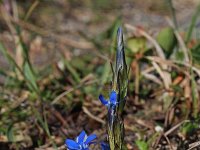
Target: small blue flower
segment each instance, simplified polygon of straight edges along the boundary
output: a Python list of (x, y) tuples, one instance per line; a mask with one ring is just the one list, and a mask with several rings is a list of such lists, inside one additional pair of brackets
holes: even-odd
[(109, 144), (108, 144), (104, 142), (102, 142), (101, 145), (101, 150), (110, 150), (110, 148)]
[(103, 96), (104, 95), (100, 95), (99, 98), (99, 99), (103, 105), (107, 106), (109, 108), (115, 108), (118, 102), (117, 101), (117, 93), (113, 90), (110, 94), (110, 100), (106, 100)]
[(68, 150), (89, 150), (89, 145), (92, 144), (92, 141), (97, 138), (95, 134), (93, 134), (89, 136), (88, 137), (85, 131), (82, 131), (78, 137), (77, 136), (75, 141), (70, 139), (66, 139), (65, 144)]

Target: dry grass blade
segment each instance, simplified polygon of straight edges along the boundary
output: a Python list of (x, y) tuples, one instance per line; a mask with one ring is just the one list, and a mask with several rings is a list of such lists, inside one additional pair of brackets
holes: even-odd
[[(37, 150), (56, 150), (54, 149), (56, 148), (51, 147), (47, 147), (50, 145), (44, 145), (44, 146), (37, 148), (34, 149)], [(66, 150), (66, 146), (64, 145), (61, 146), (57, 148), (56, 149), (59, 150)]]
[(59, 95), (53, 100), (51, 104), (55, 104), (59, 102), (61, 98), (74, 91), (76, 88), (70, 88), (70, 89), (64, 92)]
[(154, 67), (150, 67), (146, 69), (141, 72), (142, 75), (146, 78), (160, 85), (162, 85), (162, 82), (159, 78), (149, 72), (151, 72), (155, 70), (155, 68)]
[[(65, 144), (67, 139), (75, 139), (83, 129), (87, 134), (95, 133), (98, 139), (94, 141), (96, 145), (90, 145), (85, 149), (99, 150), (103, 141), (110, 144), (110, 150), (131, 149), (167, 149), (171, 150), (180, 149), (192, 150), (200, 148), (200, 140), (194, 138), (199, 136), (198, 120), (200, 92), (199, 80), (200, 76), (200, 37), (198, 18), (200, 11), (200, 6), (192, 19), (191, 25), (187, 32), (188, 17), (192, 17), (192, 12), (197, 3), (186, 0), (175, 2), (172, 6), (172, 0), (168, 0), (174, 19), (174, 23), (170, 22), (164, 26), (166, 13), (170, 14), (168, 7), (164, 1), (156, 2), (152, 0), (134, 1), (134, 7), (130, 0), (126, 2), (126, 7), (123, 1), (81, 1), (81, 5), (75, 1), (51, 1), (33, 0), (29, 1), (9, 0), (0, 0), (0, 112), (0, 149), (67, 150), (70, 144)], [(180, 27), (186, 29), (181, 31), (178, 27), (174, 27), (176, 19), (177, 12), (177, 20), (181, 22)], [(123, 41), (122, 28), (116, 29), (122, 25), (127, 32)], [(116, 10), (120, 10), (119, 15), (123, 14), (123, 18), (116, 18)], [(106, 98), (97, 100), (100, 93)], [(130, 18), (126, 24), (123, 23), (124, 18)], [(116, 54), (116, 64), (112, 63)], [(185, 9), (182, 5), (191, 7)], [(138, 22), (133, 26), (131, 22)]]
[[(14, 17), (13, 17), (8, 13), (4, 7), (0, 7), (0, 10), (2, 14), (3, 20), (5, 20), (6, 23), (12, 35), (12, 37), (15, 43), (16, 49), (16, 54), (15, 56), (16, 60), (16, 64), (20, 67), (18, 68), (22, 69), (24, 59), (23, 61), (23, 49), (19, 34), (18, 33), (13, 23), (12, 24), (12, 20), (18, 21), (19, 19), (18, 20), (18, 15), (17, 6), (15, 1), (12, 1), (14, 14)], [(23, 79), (23, 78), (20, 72), (18, 70), (17, 72), (19, 79)]]
[(142, 73), (143, 76), (148, 79), (160, 85), (162, 85), (162, 81), (155, 76), (155, 75), (147, 73)]
[(161, 77), (163, 81), (164, 85), (166, 89), (170, 89), (169, 88), (170, 85), (168, 84), (172, 82), (169, 82), (165, 75), (157, 63), (153, 62), (152, 63), (152, 64), (155, 68)]
[(102, 124), (105, 124), (105, 121), (92, 114), (86, 107), (83, 107), (83, 112), (87, 114), (90, 118)]
[(9, 107), (5, 107), (5, 108), (1, 110), (0, 114), (2, 114), (8, 112), (10, 110), (12, 110), (20, 106), (23, 102), (27, 100), (29, 93), (28, 92), (24, 92), (22, 96), (22, 97), (16, 99)]
[(185, 62), (188, 63), (189, 61), (188, 50), (182, 38), (178, 32), (178, 31), (175, 30), (174, 32), (176, 36), (177, 40), (178, 40), (184, 54)]
[(152, 37), (146, 32), (145, 31), (138, 28), (129, 24), (125, 24), (125, 28), (126, 27), (129, 29), (133, 30), (134, 32), (138, 32), (143, 36), (149, 40), (155, 47), (159, 57), (162, 57), (160, 58), (165, 59), (165, 56), (163, 51), (159, 44), (157, 43), (155, 39), (152, 38), (154, 37)]
[(167, 17), (167, 20), (169, 23), (174, 29), (174, 33), (180, 45), (180, 47), (181, 47), (184, 54), (184, 58), (186, 63), (190, 62), (189, 61), (188, 50), (184, 42), (184, 41), (177, 30), (175, 28), (172, 21)]
[(154, 61), (160, 63), (164, 63), (177, 69), (181, 72), (182, 72), (189, 77), (190, 77), (189, 73), (182, 69), (178, 66), (176, 64), (185, 66), (186, 67), (190, 68), (195, 72), (196, 72), (199, 77), (200, 77), (200, 71), (197, 67), (193, 66), (192, 65), (188, 63), (184, 63), (179, 61), (171, 60), (164, 60), (158, 57), (153, 56), (150, 56), (146, 57), (146, 58), (152, 61)]
[(199, 146), (200, 146), (200, 141), (197, 142), (196, 142), (189, 144), (189, 146), (190, 148), (187, 150), (191, 150)]
[(78, 86), (70, 88), (70, 89), (64, 92), (59, 95), (53, 100), (51, 104), (55, 104), (59, 102), (61, 99), (62, 98), (68, 94), (72, 92), (76, 89), (80, 88), (84, 86), (93, 84), (97, 82), (97, 80), (91, 80), (93, 81), (88, 81), (84, 83), (80, 83)]
[(183, 121), (174, 126), (170, 129), (164, 133), (164, 136), (167, 136), (177, 129), (183, 124), (191, 121), (187, 120), (183, 120)]
[(38, 6), (40, 1), (39, 0), (35, 0), (31, 6), (30, 7), (27, 13), (26, 14), (25, 19), (23, 20), (27, 20), (31, 15), (34, 9)]
[(192, 69), (200, 75), (200, 71), (195, 67), (190, 66), (192, 65), (187, 64), (177, 61), (168, 60), (164, 60), (158, 57), (154, 56), (150, 56), (146, 57), (146, 58), (152, 61), (154, 61), (158, 63), (162, 63), (174, 68), (183, 73), (189, 77), (190, 77), (189, 73), (184, 70), (180, 67), (175, 64), (183, 65), (187, 67), (192, 67)]
[[(156, 50), (159, 57), (165, 60), (165, 58), (166, 60), (165, 55), (161, 47), (160, 46), (153, 37), (152, 37), (146, 32), (145, 31), (138, 28), (134, 26), (128, 24), (124, 25), (129, 29), (133, 30), (134, 32), (138, 32), (147, 39), (154, 45)], [(165, 87), (165, 88), (169, 87), (168, 84), (169, 86), (172, 82), (171, 81), (171, 76), (168, 72), (164, 71), (163, 70), (164, 81), (163, 79)], [(162, 65), (161, 63), (161, 68), (165, 70), (169, 69), (167, 67), (167, 65), (163, 64)]]
[(176, 150), (174, 149), (173, 149), (172, 145), (168, 137), (164, 135), (165, 138), (167, 142), (170, 147), (169, 146), (170, 150)]
[[(22, 27), (23, 28), (36, 33), (45, 37), (49, 37), (55, 39), (57, 42), (65, 44), (72, 47), (83, 49), (94, 49), (94, 47), (92, 43), (91, 42), (83, 41), (76, 41), (69, 38), (65, 36), (55, 34), (50, 31), (49, 31), (45, 29), (41, 28), (29, 23), (22, 20), (17, 20), (17, 21), (11, 16), (7, 15), (6, 18), (6, 19), (9, 24), (9, 27), (12, 32), (14, 32), (15, 31), (12, 26), (10, 26), (10, 24), (12, 24), (13, 23), (18, 25)], [(3, 8), (2, 11), (3, 13)], [(1, 17), (0, 19), (1, 21)]]

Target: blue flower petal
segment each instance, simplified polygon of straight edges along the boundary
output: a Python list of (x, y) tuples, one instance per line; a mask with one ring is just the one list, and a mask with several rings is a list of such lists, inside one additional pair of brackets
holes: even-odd
[(100, 95), (99, 98), (99, 99), (103, 105), (107, 106), (108, 105), (108, 101), (102, 96), (104, 95)]
[(88, 137), (84, 143), (85, 144), (87, 145), (91, 143), (93, 140), (97, 138), (98, 137), (94, 134), (93, 134), (89, 136)]
[(110, 99), (111, 103), (112, 104), (116, 105), (117, 101), (117, 93), (114, 91), (112, 91), (110, 95)]
[(110, 146), (106, 143), (102, 142), (101, 145), (102, 150), (110, 150)]
[(67, 146), (67, 148), (75, 150), (79, 150), (80, 146), (79, 148), (79, 144), (77, 144), (74, 140), (68, 139), (66, 139), (65, 143)]
[(83, 143), (85, 138), (86, 136), (87, 138), (87, 135), (85, 131), (83, 130), (76, 139), (76, 142), (79, 144)]

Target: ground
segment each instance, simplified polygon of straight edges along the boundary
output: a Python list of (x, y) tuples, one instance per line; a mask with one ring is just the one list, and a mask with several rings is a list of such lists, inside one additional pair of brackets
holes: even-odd
[[(112, 73), (110, 63), (115, 61), (116, 41), (116, 31), (119, 26), (123, 27), (126, 58), (129, 70), (129, 86), (124, 113), (125, 139), (125, 149), (135, 150), (139, 149), (140, 145), (148, 145), (148, 149), (189, 149), (189, 145), (200, 140), (199, 119), (199, 64), (198, 60), (199, 34), (199, 18), (196, 19), (194, 31), (189, 40), (185, 40), (193, 18), (200, 2), (199, 0), (172, 0), (173, 6), (170, 5), (170, 0), (163, 1), (155, 0), (128, 0), (122, 1), (114, 0), (110, 1), (102, 0), (76, 0), (72, 1), (58, 0), (47, 1), (37, 0), (3, 0), (0, 4), (1, 8), (0, 19), (0, 112), (1, 119), (0, 124), (0, 148), (5, 149), (52, 149), (56, 146), (62, 150), (64, 146), (64, 139), (69, 138), (73, 139), (84, 129), (88, 134), (95, 133), (98, 137), (98, 142), (107, 141), (106, 128), (107, 108), (101, 104), (98, 98), (100, 93), (108, 97), (111, 87)], [(162, 30), (167, 27), (173, 28), (172, 33), (168, 30), (167, 38), (161, 38), (165, 43), (172, 43), (168, 51), (157, 39)], [(98, 145), (92, 145), (90, 149), (100, 149)], [(166, 57), (165, 59), (159, 54), (160, 48)], [(182, 57), (184, 55), (183, 59), (179, 60), (178, 56)], [(174, 26), (177, 21), (177, 28)], [(179, 54), (179, 50), (184, 53)], [(184, 50), (188, 51), (185, 55)]]

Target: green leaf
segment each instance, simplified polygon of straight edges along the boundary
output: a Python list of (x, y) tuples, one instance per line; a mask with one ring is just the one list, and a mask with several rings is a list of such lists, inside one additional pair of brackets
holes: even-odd
[(132, 51), (130, 52), (136, 53), (140, 51), (144, 51), (146, 48), (146, 39), (143, 37), (137, 37), (139, 38), (131, 37), (133, 38), (129, 38), (127, 42), (127, 47)]
[(182, 50), (179, 50), (175, 52), (175, 54), (176, 60), (181, 61), (185, 60), (184, 59), (184, 54)]
[(5, 70), (4, 72), (4, 70), (0, 68), (0, 75), (5, 77), (8, 76), (6, 72)]
[(10, 142), (14, 141), (14, 137), (13, 128), (13, 124), (12, 124), (8, 126), (7, 131), (7, 135), (8, 141), (12, 141)]
[(186, 40), (185, 43), (186, 41), (186, 45), (190, 40), (192, 36), (192, 34), (195, 28), (196, 23), (198, 19), (200, 12), (200, 4), (199, 4), (196, 10), (196, 11), (193, 16), (191, 22), (189, 29), (186, 36)]
[(196, 63), (200, 64), (200, 43), (198, 44), (194, 47), (191, 49), (192, 57), (195, 63)]
[(177, 43), (177, 42), (173, 29), (169, 27), (165, 27), (167, 28), (162, 29), (159, 33), (157, 37), (157, 41), (164, 51), (166, 56), (168, 57), (172, 54), (173, 50)]
[(7, 60), (9, 64), (12, 68), (16, 68), (15, 67), (19, 70), (19, 68), (17, 64), (10, 54), (8, 52), (2, 43), (0, 43), (0, 52), (2, 52), (2, 53)]
[(194, 74), (191, 68), (191, 78), (192, 84), (191, 82), (192, 88), (192, 101), (193, 109), (192, 114), (195, 119), (196, 117), (197, 119), (199, 110), (198, 103), (199, 103), (198, 100), (199, 98), (197, 88), (197, 84), (194, 78)]
[(29, 82), (28, 83), (29, 88), (37, 93), (39, 90), (36, 82), (36, 78), (28, 62), (25, 62), (24, 67), (24, 74), (26, 78)]
[(140, 150), (148, 150), (148, 146), (147, 142), (139, 140), (135, 140), (137, 141), (135, 142), (137, 146), (139, 149)]
[(186, 134), (191, 133), (193, 133), (191, 132), (198, 128), (198, 124), (197, 123), (193, 123), (189, 122), (187, 123), (185, 123), (182, 128), (181, 132), (186, 135)]
[(77, 71), (74, 67), (72, 67), (71, 63), (68, 61), (63, 57), (62, 60), (65, 66), (65, 67), (70, 73), (76, 82), (77, 83), (79, 83), (81, 80)]

